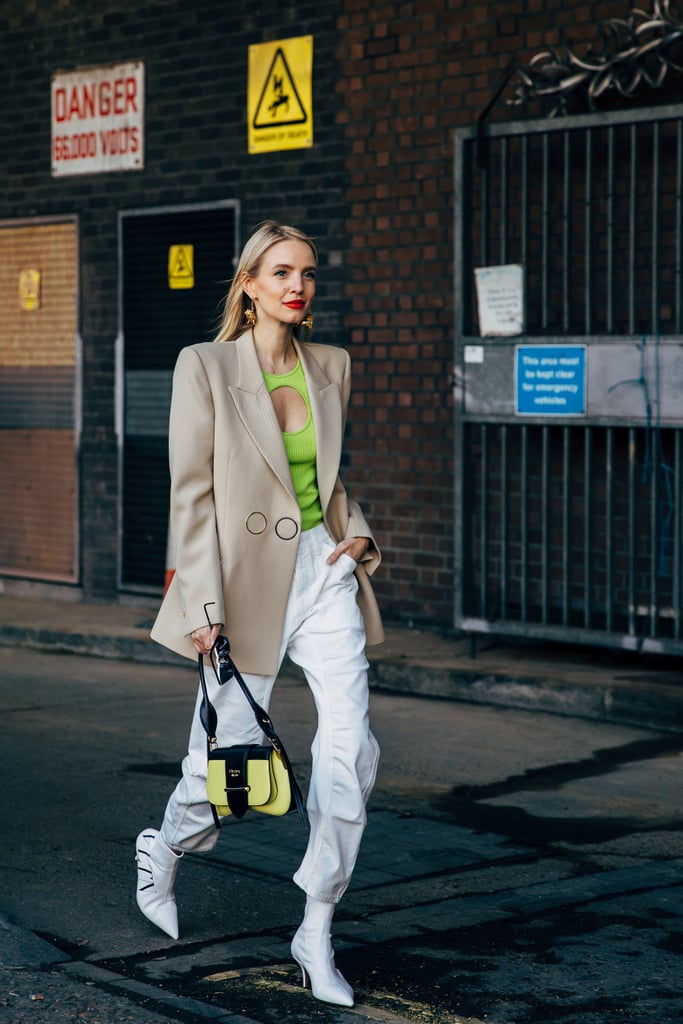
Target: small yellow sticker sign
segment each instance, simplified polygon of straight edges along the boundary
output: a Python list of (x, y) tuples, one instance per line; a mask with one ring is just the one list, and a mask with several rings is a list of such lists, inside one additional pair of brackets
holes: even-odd
[(18, 287), (20, 308), (25, 311), (33, 311), (40, 308), (40, 294), (41, 274), (40, 270), (31, 268), (31, 269), (20, 270)]
[(194, 245), (173, 245), (169, 247), (168, 260), (168, 280), (170, 289), (192, 289), (194, 285)]
[(313, 49), (313, 36), (304, 36), (249, 46), (248, 77), (248, 140), (250, 153), (268, 152), (311, 147), (313, 142), (312, 79)]

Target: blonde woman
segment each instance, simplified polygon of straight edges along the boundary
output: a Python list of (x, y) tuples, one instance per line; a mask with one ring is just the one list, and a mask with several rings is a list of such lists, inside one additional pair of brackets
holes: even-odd
[[(304, 857), (293, 879), (306, 895), (304, 918), (292, 941), (292, 953), (316, 999), (340, 1005), (353, 1006), (353, 990), (335, 966), (330, 936), (334, 908), (349, 884), (366, 822), (366, 802), (375, 780), (380, 749), (369, 727), (366, 643), (382, 642), (382, 626), (368, 577), (380, 562), (379, 552), (359, 505), (349, 499), (338, 474), (350, 391), (350, 360), (345, 350), (304, 340), (310, 331), (318, 261), (315, 243), (299, 230), (270, 221), (259, 226), (245, 246), (227, 299), (223, 324), (215, 341), (183, 349), (175, 369), (170, 421), (171, 530), (176, 550), (176, 572), (151, 634), (156, 641), (191, 658), (209, 652), (221, 630), (230, 637), (232, 655), (257, 701), (267, 707), (285, 653), (303, 668), (316, 705), (318, 725), (312, 748), (312, 773), (307, 802), (311, 830)], [(182, 854), (212, 850), (218, 838), (206, 792), (206, 738), (195, 709), (181, 780), (169, 800), (160, 829), (145, 829), (137, 838), (138, 905), (150, 921), (177, 939), (179, 919), (172, 887)], [(238, 686), (210, 684), (210, 696), (219, 714), (219, 746), (262, 742), (253, 715)]]

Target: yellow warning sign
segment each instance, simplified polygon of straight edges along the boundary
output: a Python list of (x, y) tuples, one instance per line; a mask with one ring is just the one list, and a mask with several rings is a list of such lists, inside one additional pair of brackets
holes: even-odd
[(170, 289), (190, 289), (194, 287), (194, 245), (173, 245), (169, 247), (168, 262), (168, 281)]
[(40, 308), (40, 294), (41, 272), (37, 269), (31, 269), (20, 270), (18, 287), (20, 308), (26, 311), (33, 311)]
[(248, 77), (248, 133), (250, 154), (309, 147), (313, 145), (312, 80), (313, 48), (313, 36), (304, 36), (249, 46)]

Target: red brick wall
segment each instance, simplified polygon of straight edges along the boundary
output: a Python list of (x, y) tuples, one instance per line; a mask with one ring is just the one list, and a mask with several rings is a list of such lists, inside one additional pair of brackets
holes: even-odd
[[(368, 511), (387, 558), (376, 583), (386, 618), (449, 626), (453, 618), (453, 450), (451, 372), (453, 361), (453, 135), (455, 127), (473, 123), (493, 93), (512, 56), (525, 62), (543, 46), (597, 39), (597, 22), (608, 17), (628, 17), (632, 0), (513, 0), (466, 3), (462, 0), (335, 0), (325, 5), (309, 0), (279, 6), (217, 0), (138, 2), (134, 0), (4, 0), (4, 32), (0, 34), (0, 87), (13, 101), (0, 108), (0, 174), (5, 185), (0, 196), (0, 220), (78, 215), (80, 251), (80, 332), (82, 340), (81, 489), (82, 590), (86, 598), (109, 599), (117, 595), (120, 509), (118, 444), (115, 428), (118, 250), (118, 215), (125, 210), (238, 200), (243, 237), (265, 216), (297, 224), (318, 238), (323, 260), (316, 303), (316, 340), (348, 345), (354, 360), (354, 389), (344, 478)], [(146, 148), (144, 172), (51, 179), (50, 171), (49, 77), (55, 70), (134, 59), (144, 60), (146, 76)], [(311, 33), (314, 37), (314, 147), (254, 156), (247, 152), (245, 110), (248, 47), (253, 43)], [(502, 100), (495, 105), (494, 118), (510, 116)]]
[[(620, 0), (598, 3), (545, 0), (467, 3), (462, 0), (378, 4), (370, 0), (347, 0), (338, 21), (341, 107), (337, 119), (350, 147), (347, 227), (349, 238), (346, 325), (354, 361), (354, 392), (349, 443), (352, 466), (345, 479), (364, 499), (387, 559), (375, 583), (381, 601), (397, 617), (446, 625), (452, 623), (453, 449), (451, 374), (453, 359), (453, 132), (456, 127), (476, 122), (514, 56), (524, 63), (538, 50), (570, 37), (572, 43), (597, 40), (596, 22), (611, 17), (627, 17), (631, 7)], [(511, 116), (500, 99), (493, 117)]]

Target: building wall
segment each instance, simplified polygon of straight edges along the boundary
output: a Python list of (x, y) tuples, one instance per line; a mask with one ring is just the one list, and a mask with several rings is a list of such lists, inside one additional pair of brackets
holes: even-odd
[[(0, 82), (5, 101), (0, 107), (0, 221), (77, 214), (80, 238), (80, 331), (82, 339), (81, 532), (82, 593), (86, 599), (116, 599), (119, 513), (118, 453), (115, 429), (115, 350), (118, 328), (118, 211), (237, 198), (241, 205), (242, 236), (266, 216), (298, 224), (318, 239), (323, 259), (316, 310), (318, 340), (348, 346), (354, 362), (354, 392), (343, 476), (375, 525), (386, 557), (376, 587), (387, 618), (448, 626), (452, 620), (453, 446), (450, 373), (453, 359), (452, 246), (452, 152), (454, 127), (473, 122), (489, 99), (511, 57), (526, 57), (570, 29), (573, 39), (594, 37), (598, 19), (628, 14), (627, 3), (523, 0), (469, 4), (463, 0), (383, 3), (360, 0), (274, 5), (263, 2), (136, 0), (4, 0), (0, 52)], [(145, 171), (53, 179), (50, 174), (50, 77), (55, 71), (132, 60), (144, 60), (146, 72)], [(315, 143), (313, 148), (249, 156), (246, 141), (247, 54), (249, 44), (313, 34)]]
[[(443, 1), (385, 4), (359, 0), (345, 3), (339, 22), (340, 92), (344, 101), (338, 120), (349, 147), (347, 290), (350, 309), (345, 321), (357, 370), (351, 451), (363, 456), (353, 459), (349, 479), (369, 503), (389, 555), (389, 565), (377, 580), (378, 593), (397, 616), (447, 624), (452, 617), (453, 459), (451, 371), (453, 364), (453, 130), (474, 123), (491, 98), (513, 57), (523, 62), (544, 45), (559, 43), (566, 29), (574, 40), (596, 38), (595, 20), (627, 14), (626, 3), (581, 3), (552, 0), (512, 0), (474, 4)], [(495, 117), (510, 116), (502, 102), (496, 109)]]

